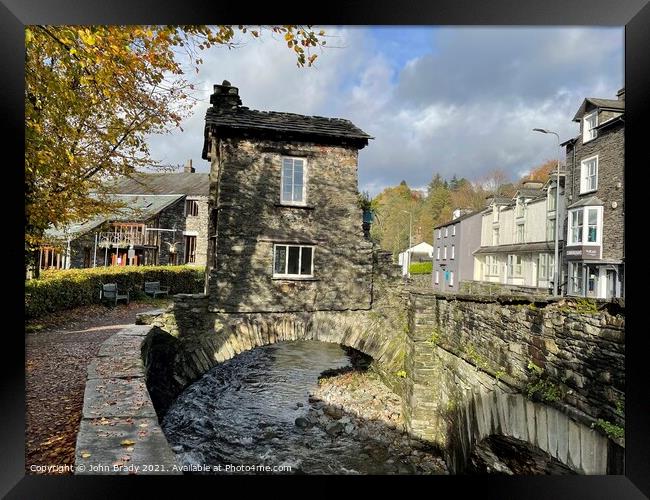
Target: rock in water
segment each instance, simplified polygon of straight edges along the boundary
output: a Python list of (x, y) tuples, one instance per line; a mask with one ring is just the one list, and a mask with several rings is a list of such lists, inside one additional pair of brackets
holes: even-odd
[(304, 428), (302, 429), (308, 428), (312, 426), (312, 424), (308, 419), (301, 417), (299, 417), (295, 419), (295, 425), (300, 428)]

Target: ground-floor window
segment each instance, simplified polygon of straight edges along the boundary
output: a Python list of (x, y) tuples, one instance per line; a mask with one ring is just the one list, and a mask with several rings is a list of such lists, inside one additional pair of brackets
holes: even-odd
[(489, 254), (486, 258), (486, 275), (497, 276), (499, 275), (499, 265), (497, 257)]
[(551, 254), (543, 253), (539, 255), (539, 279), (544, 281), (548, 280), (552, 280), (554, 277), (554, 256)]
[(569, 263), (569, 289), (570, 293), (578, 295), (584, 295), (583, 281), (583, 277), (584, 265), (581, 263)]
[(449, 286), (453, 286), (454, 284), (454, 272), (452, 271), (450, 271)]
[(436, 285), (439, 284), (439, 271), (435, 271), (435, 283)]
[(509, 277), (520, 277), (522, 274), (522, 259), (521, 255), (508, 255), (509, 269)]
[(313, 277), (313, 261), (314, 247), (312, 246), (275, 244), (274, 247), (273, 277)]
[(40, 251), (40, 269), (59, 269), (63, 268), (64, 264), (64, 258), (61, 252), (57, 251), (54, 247), (42, 247)]

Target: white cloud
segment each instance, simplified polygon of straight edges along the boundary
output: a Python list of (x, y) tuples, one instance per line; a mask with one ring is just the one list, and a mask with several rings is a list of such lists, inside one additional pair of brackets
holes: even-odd
[(532, 132), (535, 127), (554, 129), (564, 140), (577, 134), (577, 125), (570, 121), (585, 96), (612, 98), (623, 83), (623, 30), (610, 28), (448, 28), (432, 30), (432, 50), (420, 50), (420, 57), (404, 56), (409, 51), (396, 51), (390, 44), (391, 30), (385, 30), (380, 41), (365, 28), (327, 28), (331, 44), (342, 48), (329, 48), (319, 55), (317, 67), (298, 69), (293, 55), (282, 42), (275, 42), (265, 35), (263, 42), (252, 40), (238, 50), (215, 48), (206, 53), (200, 75), (204, 95), (193, 116), (183, 124), (185, 133), (151, 139), (152, 152), (166, 162), (181, 164), (190, 157), (199, 169), (206, 171), (209, 163), (200, 159), (203, 139), (203, 120), (213, 85), (226, 79), (239, 88), (243, 104), (253, 109), (282, 111), (347, 118), (375, 138), (359, 155), (359, 188), (375, 194), (385, 187), (399, 183), (402, 179), (412, 186), (426, 186), (435, 171), (448, 178), (454, 175), (477, 180), (494, 167), (504, 168), (514, 178), (546, 160), (557, 157), (556, 137)]

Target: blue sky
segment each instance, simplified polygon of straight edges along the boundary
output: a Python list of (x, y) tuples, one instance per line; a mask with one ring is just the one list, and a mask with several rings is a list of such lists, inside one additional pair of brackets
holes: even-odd
[(329, 37), (313, 68), (296, 68), (294, 55), (267, 31), (260, 40), (246, 40), (242, 47), (233, 50), (217, 47), (204, 52), (199, 76), (200, 98), (193, 115), (183, 123), (183, 132), (149, 138), (152, 155), (166, 164), (182, 164), (191, 157), (198, 171), (208, 171), (209, 163), (200, 158), (203, 135), (203, 120), (213, 85), (226, 79), (238, 87), (244, 106), (257, 109), (346, 118), (376, 138), (359, 154), (359, 189), (375, 195), (383, 189), (404, 180), (413, 188), (423, 188), (436, 172), (449, 179), (453, 175), (479, 181), (496, 168), (502, 169), (514, 180), (541, 163), (557, 156), (554, 137), (532, 132), (532, 128), (547, 128), (558, 132), (563, 141), (577, 134), (577, 124), (570, 122), (585, 96), (616, 99), (616, 91), (623, 86), (623, 28), (566, 27), (550, 28), (524, 27), (324, 27)]

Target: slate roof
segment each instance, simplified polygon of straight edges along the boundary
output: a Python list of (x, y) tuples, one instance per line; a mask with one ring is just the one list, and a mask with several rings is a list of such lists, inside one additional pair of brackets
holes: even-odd
[[(495, 246), (489, 246), (481, 247), (472, 253), (474, 254), (494, 254), (492, 253), (530, 252), (545, 251), (554, 252), (554, 241), (548, 242), (544, 242), (540, 242), (517, 244), (511, 244)], [(563, 245), (563, 241), (559, 240), (559, 245), (560, 249)]]
[(527, 197), (534, 198), (545, 194), (543, 189), (519, 188), (513, 197), (513, 199), (517, 197), (517, 195), (524, 197)]
[(112, 200), (125, 202), (126, 206), (112, 214), (100, 216), (91, 219), (82, 223), (71, 224), (61, 229), (53, 228), (48, 228), (45, 233), (48, 237), (55, 239), (61, 239), (79, 236), (95, 228), (108, 221), (141, 222), (145, 222), (175, 202), (184, 197), (182, 194), (164, 195), (139, 195), (122, 194), (110, 196)]
[(579, 121), (584, 113), (588, 102), (598, 108), (617, 111), (624, 111), (625, 107), (625, 101), (614, 99), (590, 98), (585, 98), (573, 119), (573, 121)]
[(591, 196), (586, 198), (582, 198), (567, 207), (567, 209), (570, 209), (585, 206), (604, 206), (604, 202), (595, 196)]
[(111, 191), (118, 194), (156, 194), (160, 195), (169, 194), (179, 194), (201, 196), (208, 196), (209, 192), (209, 174), (196, 172), (154, 173), (137, 172), (128, 177), (122, 177), (110, 184), (108, 188)]
[(469, 218), (477, 214), (482, 212), (484, 210), (479, 210), (477, 211), (473, 211), (473, 212), (462, 215), (455, 219), (453, 219), (447, 222), (434, 226), (434, 229), (436, 229), (451, 225), (452, 225), (461, 221)]
[(289, 140), (293, 138), (302, 140), (319, 139), (335, 143), (348, 142), (355, 144), (360, 148), (364, 147), (372, 137), (357, 127), (350, 121), (346, 119), (311, 116), (283, 112), (251, 110), (245, 107), (240, 107), (226, 110), (212, 107), (207, 110), (205, 121), (205, 138), (202, 158), (207, 159), (207, 134), (210, 126), (223, 134), (234, 135), (249, 133), (257, 136), (280, 135)]

